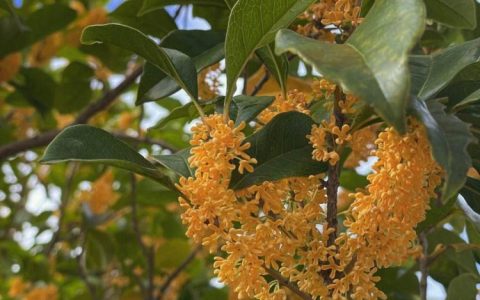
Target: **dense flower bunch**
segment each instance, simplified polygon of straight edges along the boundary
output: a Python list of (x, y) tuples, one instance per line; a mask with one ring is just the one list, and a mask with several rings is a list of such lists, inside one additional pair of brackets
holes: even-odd
[(251, 145), (242, 143), (245, 137), (242, 131), (246, 124), (235, 127), (233, 121), (224, 122), (223, 116), (215, 114), (204, 118), (202, 123), (192, 128), (193, 133), (191, 155), (189, 162), (190, 166), (195, 169), (195, 177), (181, 178), (178, 187), (185, 196), (180, 198), (180, 204), (186, 210), (182, 216), (182, 220), (189, 226), (186, 234), (197, 243), (201, 243), (212, 251), (217, 250), (220, 241), (225, 239), (228, 233), (233, 227), (233, 222), (238, 220), (235, 209), (236, 199), (233, 191), (228, 188), (230, 181), (231, 172), (237, 167), (234, 163), (238, 162), (240, 172), (253, 170), (252, 164), (256, 164), (256, 160), (244, 153)]
[[(333, 117), (312, 128), (309, 138), (314, 149), (312, 155), (315, 159), (335, 165), (339, 160), (338, 150), (347, 145), (364, 155), (376, 155), (378, 159), (365, 190), (350, 195), (354, 200), (347, 212), (344, 231), (332, 242), (328, 241), (335, 229), (328, 226), (326, 215), (327, 192), (325, 174), (301, 178), (288, 178), (272, 182), (266, 182), (237, 191), (229, 188), (232, 172), (252, 172), (257, 161), (246, 153), (251, 145), (244, 143), (243, 124), (236, 128), (232, 120), (225, 122), (223, 116), (213, 115), (203, 118), (202, 122), (193, 128), (192, 148), (189, 163), (195, 174), (189, 178), (181, 178), (178, 187), (184, 196), (179, 199), (184, 211), (181, 218), (188, 227), (187, 235), (216, 254), (214, 266), (216, 274), (222, 282), (228, 284), (239, 298), (287, 299), (286, 281), (292, 284), (302, 293), (308, 294), (314, 299), (378, 299), (386, 296), (374, 286), (380, 278), (375, 275), (377, 269), (400, 264), (418, 252), (414, 228), (425, 216), (428, 204), (441, 180), (441, 171), (433, 159), (424, 128), (412, 118), (407, 135), (401, 136), (390, 127), (381, 132), (375, 142), (371, 142), (372, 136), (377, 137), (378, 125), (356, 135), (347, 123), (341, 124)], [(336, 92), (337, 87), (328, 81), (320, 80), (311, 97), (295, 90), (289, 93), (285, 99), (279, 95), (272, 105), (259, 115), (257, 129), (266, 124), (279, 113), (295, 110), (308, 114), (312, 101), (319, 99), (326, 100)], [(336, 108), (345, 117), (356, 112), (357, 99), (350, 95), (343, 95)], [(369, 143), (365, 150), (355, 143)]]
[(10, 283), (10, 287), (8, 293), (8, 297), (13, 299), (36, 300), (54, 300), (58, 299), (58, 290), (56, 286), (52, 285), (46, 285), (34, 286), (29, 282), (24, 281), (21, 277), (14, 277)]
[(82, 192), (81, 195), (82, 201), (88, 205), (93, 214), (101, 214), (105, 212), (119, 199), (119, 195), (114, 191), (112, 186), (114, 179), (112, 171), (106, 171), (100, 178), (93, 182), (91, 190)]
[(357, 0), (321, 0), (314, 4), (303, 14), (302, 18), (306, 20), (307, 24), (298, 26), (297, 30), (300, 34), (321, 40), (331, 42), (335, 42), (335, 35), (342, 32), (344, 28), (345, 30), (359, 25), (362, 21), (360, 14), (361, 8)]
[(369, 184), (365, 191), (352, 195), (355, 199), (350, 208), (350, 212), (345, 223), (347, 230), (339, 236), (336, 241), (338, 252), (328, 267), (333, 283), (329, 285), (334, 299), (346, 299), (348, 294), (352, 299), (367, 299), (386, 298), (384, 294), (375, 287), (375, 283), (380, 279), (374, 275), (377, 269), (398, 265), (417, 253), (419, 249), (416, 240), (415, 226), (425, 218), (425, 213), (429, 206), (429, 200), (435, 196), (435, 190), (441, 181), (441, 170), (431, 155), (431, 151), (424, 127), (416, 121), (412, 120), (410, 124), (409, 132), (403, 136), (399, 134), (391, 127), (380, 133), (375, 143), (378, 149), (373, 153), (379, 158), (374, 167), (375, 173), (368, 176)]

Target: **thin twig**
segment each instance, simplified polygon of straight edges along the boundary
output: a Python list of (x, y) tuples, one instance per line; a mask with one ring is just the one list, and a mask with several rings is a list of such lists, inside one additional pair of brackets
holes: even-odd
[(270, 75), (268, 71), (266, 70), (264, 75), (254, 88), (251, 94), (251, 96), (255, 96), (261, 90), (265, 84), (269, 79)]
[[(125, 78), (118, 86), (108, 91), (97, 101), (88, 106), (85, 110), (78, 115), (74, 122), (67, 126), (79, 124), (85, 124), (94, 116), (105, 109), (118, 98), (118, 96), (124, 92), (138, 78), (142, 72), (143, 67), (138, 67), (128, 75)], [(31, 138), (26, 139), (8, 144), (0, 147), (0, 161), (12, 156), (28, 150), (48, 145), (61, 131), (60, 129), (57, 129), (45, 132)]]
[(85, 284), (90, 294), (92, 300), (99, 300), (98, 296), (97, 298), (96, 290), (95, 286), (91, 283), (88, 277), (88, 272), (86, 268), (86, 260), (85, 253), (86, 243), (87, 237), (86, 239), (86, 235), (85, 231), (82, 235), (83, 240), (82, 243), (81, 248), (81, 252), (76, 258), (79, 273), (82, 280)]
[(132, 218), (132, 226), (138, 243), (146, 259), (147, 275), (147, 280), (146, 295), (145, 299), (150, 300), (154, 300), (154, 292), (155, 288), (154, 281), (154, 251), (153, 247), (149, 247), (143, 242), (141, 232), (139, 228), (138, 215), (137, 201), (136, 197), (137, 193), (136, 184), (136, 179), (134, 174), (132, 172), (131, 177), (131, 196)]
[(301, 299), (308, 300), (312, 300), (311, 296), (303, 292), (299, 289), (297, 285), (291, 282), (280, 274), (278, 271), (272, 269), (266, 268), (268, 274), (278, 281), (281, 286), (284, 286), (300, 297)]
[(158, 297), (157, 300), (159, 300), (163, 299), (164, 294), (168, 289), (173, 281), (177, 278), (184, 269), (191, 263), (202, 248), (201, 245), (200, 245), (195, 248), (183, 262), (169, 275), (167, 277), (165, 281), (160, 288), (160, 292)]

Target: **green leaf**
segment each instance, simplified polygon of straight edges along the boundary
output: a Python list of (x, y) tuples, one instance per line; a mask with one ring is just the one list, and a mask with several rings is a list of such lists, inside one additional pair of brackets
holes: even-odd
[[(457, 199), (457, 203), (460, 208), (463, 212), (468, 220), (474, 225), (478, 232), (479, 230), (480, 232), (480, 213), (479, 213), (473, 209), (471, 205), (464, 199), (464, 198), (460, 197)], [(478, 209), (478, 203), (475, 203), (477, 207)], [(477, 199), (476, 197), (475, 201), (478, 201), (478, 198)], [(478, 191), (475, 192), (477, 192), (477, 198), (478, 197)]]
[(67, 128), (60, 133), (48, 146), (41, 161), (43, 163), (52, 164), (69, 161), (74, 161), (100, 163), (117, 167), (141, 174), (156, 180), (161, 183), (166, 184), (164, 175), (157, 170), (154, 165), (144, 158), (133, 149), (125, 143), (119, 140), (104, 130), (86, 125), (75, 125)]
[(316, 161), (312, 159), (312, 153), (313, 149), (306, 136), (310, 134), (314, 121), (308, 116), (298, 112), (286, 112), (278, 115), (262, 129), (246, 139), (245, 143), (250, 143), (251, 147), (246, 152), (252, 157), (257, 159), (258, 163), (254, 165), (254, 172), (241, 174), (237, 173), (232, 174), (230, 187), (236, 190), (245, 188), (252, 185), (260, 184), (266, 181), (274, 181), (289, 177), (306, 176), (323, 173), (328, 169), (328, 165)]
[(229, 19), (225, 49), (226, 59), (227, 84), (226, 101), (229, 103), (236, 89), (236, 82), (252, 53), (257, 49), (270, 43), (279, 29), (286, 27), (302, 12), (314, 1), (310, 0), (239, 0), (233, 8)]
[(412, 93), (417, 96), (422, 100), (426, 100), (431, 98), (452, 81), (459, 72), (466, 67), (478, 61), (480, 57), (480, 39), (469, 41), (460, 45), (451, 47), (444, 50), (433, 55), (427, 56), (412, 56), (410, 59), (410, 64), (415, 66), (412, 68), (413, 86)]
[(443, 105), (436, 101), (430, 101), (426, 103), (420, 100), (415, 100), (413, 103), (413, 108), (418, 116), (425, 126), (427, 130), (428, 137), (432, 146), (432, 151), (436, 161), (440, 164), (446, 173), (446, 177), (442, 192), (442, 197), (445, 201), (456, 196), (457, 192), (461, 189), (466, 180), (466, 175), (468, 170), (471, 166), (472, 162), (467, 150), (468, 145), (473, 141), (473, 137), (470, 132), (468, 125), (455, 116), (445, 113)]
[(345, 44), (341, 45), (312, 40), (287, 30), (280, 31), (276, 38), (277, 53), (283, 53), (289, 51), (300, 56), (306, 63), (315, 67), (317, 71), (327, 78), (341, 85), (343, 89), (356, 95), (363, 101), (373, 106), (377, 112), (382, 118), (401, 132), (405, 132), (405, 115), (410, 87), (410, 77), (408, 67), (408, 54), (423, 32), (425, 19), (425, 10), (421, 1), (414, 0), (400, 1), (383, 1), (376, 1), (361, 26), (357, 28)]
[(289, 62), (286, 54), (278, 55), (274, 54), (274, 47), (273, 43), (261, 48), (257, 50), (257, 54), (278, 83), (284, 96), (287, 94), (287, 90), (288, 68)]
[[(224, 32), (195, 30), (178, 30), (172, 32), (163, 39), (160, 45), (163, 47), (177, 50), (191, 57), (195, 66), (196, 71), (199, 72), (209, 66), (223, 59), (224, 55)], [(142, 76), (137, 95), (137, 105), (150, 101), (158, 100), (171, 95), (180, 89), (179, 85), (171, 78), (167, 76), (164, 72), (153, 65), (147, 63)]]
[(369, 182), (366, 176), (359, 175), (355, 170), (345, 169), (341, 171), (340, 180), (340, 186), (345, 188), (350, 191), (354, 191), (358, 188), (363, 188), (367, 186)]
[(61, 4), (57, 4), (45, 5), (35, 11), (26, 19), (25, 23), (21, 23), (17, 16), (11, 16), (0, 18), (0, 41), (2, 41), (0, 45), (0, 58), (8, 54), (22, 49), (38, 41), (55, 32), (64, 28), (75, 19), (76, 15), (75, 11), (71, 9), (66, 5)]
[(232, 9), (237, 2), (239, 0), (224, 0), (224, 1), (228, 7), (228, 8)]
[[(476, 267), (476, 263), (473, 251), (469, 250), (458, 252), (452, 247), (448, 247), (447, 250), (431, 263), (429, 270), (432, 277), (446, 286), (448, 286), (453, 279), (458, 276), (465, 273), (478, 274)], [(439, 244), (447, 245), (454, 244), (460, 245), (466, 242), (455, 233), (440, 227), (438, 228), (427, 236), (428, 240), (428, 252), (432, 253)]]
[(55, 93), (57, 86), (57, 84), (50, 75), (41, 69), (37, 68), (25, 68), (20, 72), (24, 77), (24, 81), (22, 85), (17, 86), (17, 90), (23, 97), (26, 100), (42, 114), (46, 114), (52, 107), (54, 103)]
[(478, 292), (476, 286), (480, 281), (478, 277), (473, 274), (466, 273), (459, 276), (453, 279), (448, 286), (447, 296), (447, 300), (469, 299), (473, 300), (477, 298)]
[(191, 250), (190, 244), (188, 240), (178, 239), (170, 239), (160, 246), (157, 252), (155, 262), (155, 266), (160, 269), (166, 268), (173, 269), (177, 268), (189, 255)]
[(194, 100), (196, 100), (198, 92), (196, 71), (193, 61), (186, 55), (176, 50), (159, 47), (156, 43), (141, 32), (133, 28), (119, 24), (106, 24), (104, 25), (96, 25), (87, 27), (82, 34), (81, 42), (86, 44), (103, 43), (109, 43), (122, 48), (132, 51), (141, 56), (174, 79), (189, 95)]
[(235, 120), (235, 124), (238, 125), (242, 122), (246, 122), (247, 123), (253, 120), (265, 109), (272, 104), (276, 97), (264, 96), (259, 96), (257, 97), (240, 95), (233, 98), (234, 105), (235, 105), (237, 110), (237, 114)]
[(142, 16), (150, 12), (158, 10), (170, 5), (189, 5), (191, 4), (197, 6), (197, 5), (204, 6), (212, 6), (217, 7), (226, 8), (226, 4), (225, 4), (224, 0), (144, 0), (140, 11), (138, 16)]
[(90, 85), (95, 74), (93, 69), (86, 64), (74, 61), (63, 70), (61, 81), (56, 91), (54, 105), (57, 110), (61, 113), (71, 113), (79, 110), (89, 103), (93, 95), (93, 92)]
[(463, 108), (461, 107), (467, 106), (479, 101), (480, 99), (480, 89), (478, 90), (477, 90), (468, 96), (463, 100), (456, 104), (453, 108), (453, 109), (457, 110)]
[(163, 9), (159, 8), (145, 13), (140, 13), (142, 6), (142, 1), (134, 0), (130, 0), (124, 2), (109, 15), (113, 18), (112, 19), (121, 23), (127, 25), (145, 33), (145, 34), (161, 38), (177, 28), (176, 24), (172, 17)]
[(190, 167), (188, 162), (188, 158), (190, 155), (190, 149), (188, 148), (178, 152), (174, 154), (168, 155), (158, 155), (154, 156), (155, 160), (167, 168), (173, 171), (177, 174), (186, 178), (194, 176), (194, 172)]
[(477, 25), (476, 14), (476, 5), (475, 0), (425, 0), (427, 11), (427, 17), (445, 25), (457, 28), (468, 29), (475, 29)]

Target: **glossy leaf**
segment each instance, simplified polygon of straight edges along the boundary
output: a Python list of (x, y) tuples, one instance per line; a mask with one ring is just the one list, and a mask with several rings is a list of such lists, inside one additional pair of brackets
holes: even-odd
[[(163, 47), (177, 50), (191, 57), (197, 73), (209, 66), (223, 59), (224, 55), (224, 32), (195, 30), (178, 30), (172, 32), (162, 40), (160, 45)], [(164, 72), (153, 65), (147, 63), (144, 70), (137, 95), (137, 105), (150, 101), (158, 100), (171, 95), (180, 89), (179, 85), (172, 78), (167, 76)]]
[(148, 12), (140, 13), (142, 6), (142, 1), (134, 0), (130, 0), (122, 3), (118, 8), (113, 11), (110, 15), (113, 20), (129, 26), (141, 31), (145, 34), (161, 38), (177, 28), (176, 24), (172, 17), (163, 9), (159, 8)]
[(277, 82), (281, 88), (282, 94), (285, 96), (287, 93), (288, 66), (289, 64), (286, 54), (276, 55), (274, 51), (274, 44), (269, 44), (257, 50), (257, 54), (263, 62), (269, 71), (274, 77)]
[(428, 137), (432, 146), (432, 151), (436, 160), (442, 167), (446, 173), (446, 179), (442, 191), (442, 197), (445, 201), (456, 196), (456, 194), (462, 187), (466, 180), (466, 174), (472, 163), (470, 156), (467, 151), (468, 145), (473, 141), (473, 137), (470, 132), (468, 125), (453, 115), (449, 115), (444, 111), (445, 107), (436, 101), (431, 101), (427, 103), (416, 99), (413, 103), (416, 114), (421, 119), (427, 130)]
[(290, 177), (314, 175), (324, 172), (328, 169), (327, 164), (312, 160), (312, 147), (306, 137), (310, 133), (314, 122), (309, 116), (298, 112), (286, 112), (278, 115), (262, 129), (245, 140), (252, 145), (246, 152), (252, 157), (256, 158), (258, 162), (254, 167), (254, 172), (241, 174), (235, 172), (232, 176), (230, 187), (236, 190), (245, 188), (252, 185), (260, 184), (265, 181), (273, 181)]
[(54, 105), (57, 110), (61, 113), (71, 113), (82, 109), (91, 99), (93, 95), (93, 92), (90, 85), (94, 74), (94, 70), (86, 64), (78, 62), (73, 62), (63, 70), (61, 81), (56, 91)]
[(451, 27), (466, 29), (475, 29), (477, 25), (476, 14), (476, 7), (475, 0), (424, 0), (427, 8), (427, 17)]
[(405, 129), (405, 114), (410, 87), (410, 77), (408, 67), (408, 54), (423, 32), (424, 26), (425, 10), (422, 3), (416, 0), (398, 1), (384, 1), (376, 1), (362, 24), (352, 35), (345, 44), (341, 45), (312, 40), (287, 30), (280, 31), (276, 38), (277, 53), (283, 53), (289, 51), (300, 56), (308, 64), (314, 66), (317, 71), (327, 78), (341, 85), (343, 89), (356, 95), (363, 101), (373, 106), (381, 117), (402, 133)]
[(128, 145), (114, 137), (104, 130), (86, 125), (77, 125), (68, 128), (61, 132), (48, 146), (41, 161), (42, 163), (51, 164), (69, 161), (75, 161), (101, 163), (125, 169), (151, 178), (164, 183), (164, 175), (157, 170), (154, 165), (144, 158)]
[(287, 27), (290, 23), (314, 1), (310, 0), (265, 0), (261, 1), (253, 0), (239, 0), (234, 6), (230, 15), (225, 48), (227, 77), (227, 88), (226, 97), (228, 102), (235, 92), (237, 80), (252, 53), (257, 49), (271, 42), (274, 38), (275, 34), (279, 29)]
[(453, 108), (456, 109), (460, 109), (465, 106), (473, 104), (479, 101), (480, 99), (480, 90), (477, 90), (468, 96), (463, 100), (456, 104)]
[(188, 158), (190, 155), (190, 149), (188, 148), (180, 151), (174, 154), (168, 155), (158, 155), (154, 156), (155, 160), (167, 168), (173, 171), (177, 174), (186, 178), (194, 176), (194, 172), (190, 167), (188, 162)]
[(193, 100), (197, 98), (198, 91), (195, 66), (192, 60), (186, 55), (176, 50), (164, 48), (157, 46), (155, 42), (139, 31), (133, 28), (119, 24), (106, 24), (104, 25), (96, 25), (87, 27), (82, 34), (82, 42), (86, 44), (103, 43), (109, 43), (119, 47), (127, 49), (136, 53), (177, 81), (177, 82), (190, 96)]
[(480, 283), (480, 278), (473, 274), (462, 274), (452, 280), (448, 286), (447, 295), (447, 300), (471, 299), (475, 299), (478, 295), (478, 291), (476, 287), (477, 284)]
[(233, 98), (233, 102), (236, 107), (237, 115), (236, 113), (235, 124), (237, 125), (243, 122), (247, 123), (253, 120), (265, 109), (272, 104), (276, 97), (264, 96), (255, 97), (249, 96), (245, 96), (241, 95)]
[(412, 69), (412, 76), (414, 79), (412, 94), (417, 95), (420, 99), (425, 100), (429, 99), (436, 95), (441, 89), (448, 85), (462, 69), (478, 61), (480, 57), (480, 39), (469, 41), (457, 46), (454, 46), (430, 56), (412, 56), (410, 59), (410, 64), (415, 66)]
[[(457, 199), (457, 203), (460, 208), (463, 212), (468, 220), (474, 225), (476, 229), (480, 232), (480, 213), (477, 211), (475, 211), (471, 204), (465, 200), (465, 198), (460, 197)], [(473, 202), (473, 204), (476, 205), (477, 210), (479, 205), (478, 203), (479, 199), (477, 198), (479, 193), (478, 194), (478, 190), (477, 190), (473, 192), (477, 193), (476, 194), (474, 199), (469, 198), (470, 202)], [(466, 192), (464, 193), (467, 197), (468, 197), (472, 195)]]

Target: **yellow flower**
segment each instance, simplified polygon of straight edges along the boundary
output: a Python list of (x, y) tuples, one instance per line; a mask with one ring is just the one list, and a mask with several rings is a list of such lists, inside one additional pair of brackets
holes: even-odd
[(58, 32), (50, 35), (43, 40), (38, 42), (33, 45), (28, 55), (28, 60), (31, 66), (40, 66), (48, 62), (51, 58), (55, 56), (55, 55), (61, 47), (63, 42), (63, 38), (62, 33)]
[(14, 298), (18, 297), (24, 294), (29, 287), (30, 285), (29, 283), (24, 281), (21, 277), (14, 277), (11, 279), (10, 286), (8, 292), (8, 296)]
[(18, 72), (20, 68), (21, 64), (21, 53), (17, 52), (8, 55), (2, 58), (0, 58), (0, 83), (3, 82), (8, 81), (14, 77)]
[(82, 200), (87, 203), (94, 214), (102, 214), (118, 200), (119, 196), (113, 189), (112, 185), (114, 179), (112, 171), (107, 171), (98, 179), (93, 183), (91, 191), (87, 192), (82, 195), (86, 198)]
[(49, 285), (41, 287), (37, 287), (33, 289), (25, 296), (25, 300), (57, 300), (58, 298), (58, 291), (56, 286), (52, 285)]

